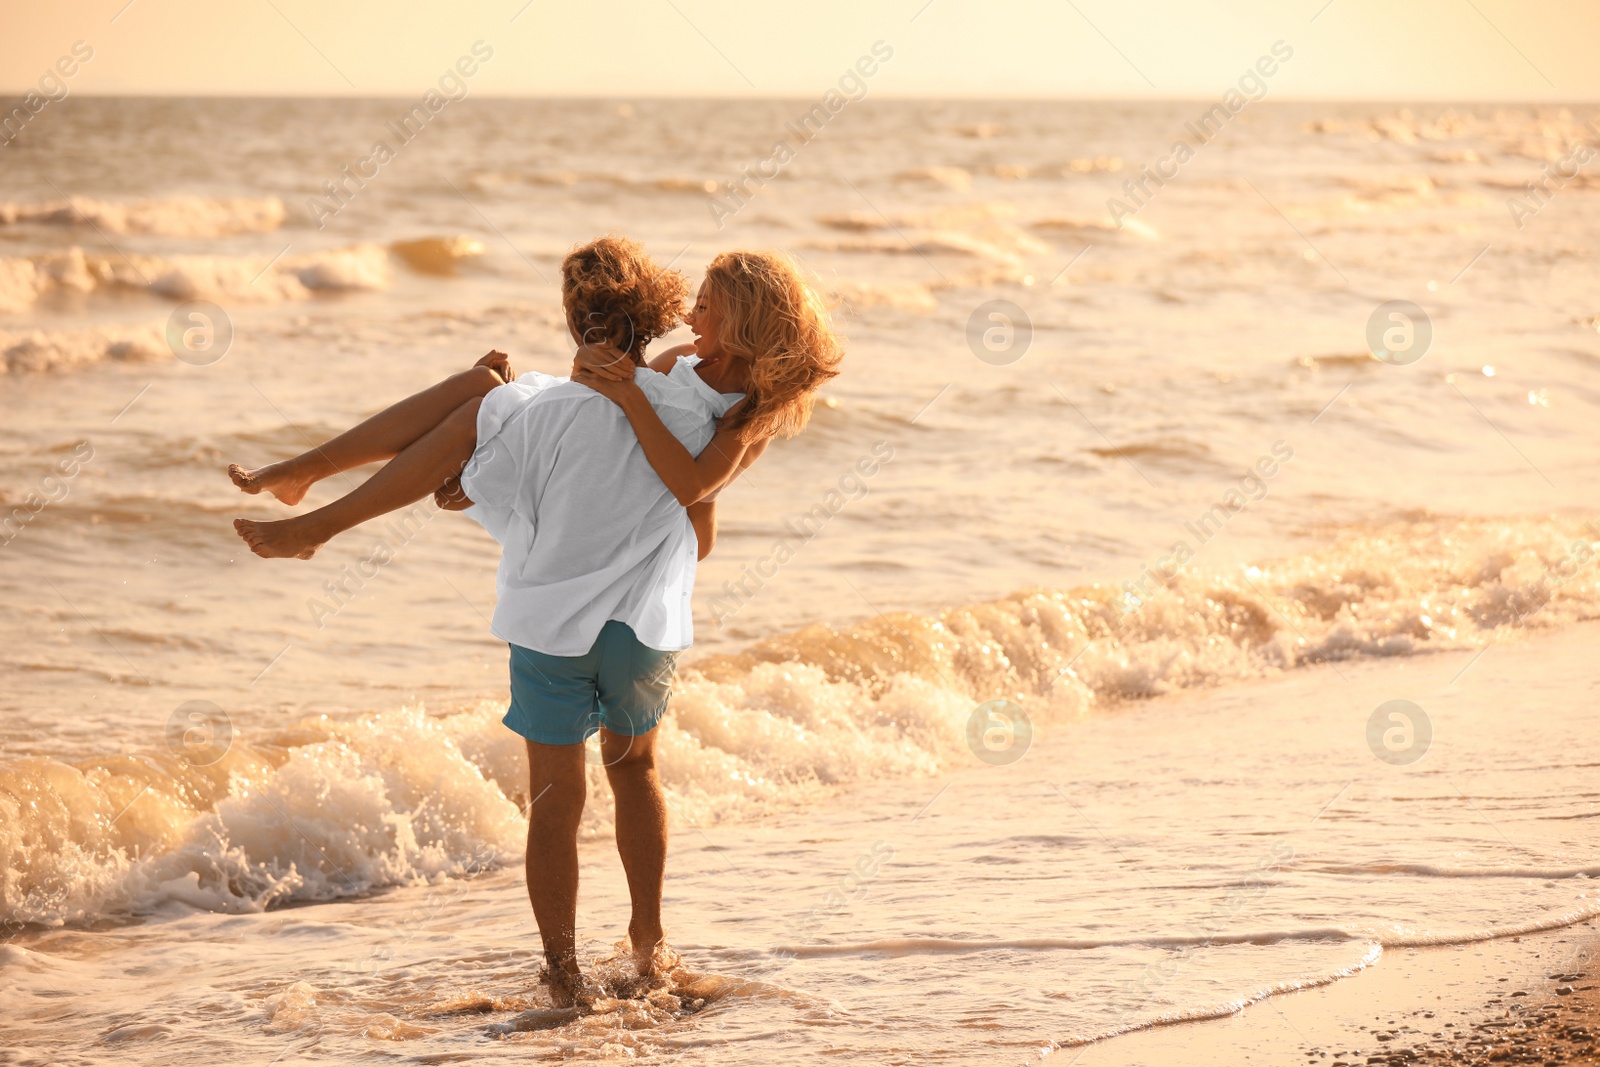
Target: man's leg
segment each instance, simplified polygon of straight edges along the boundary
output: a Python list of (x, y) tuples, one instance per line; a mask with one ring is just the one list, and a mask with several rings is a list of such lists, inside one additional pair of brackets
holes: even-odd
[(641, 973), (649, 973), (654, 953), (664, 940), (661, 905), (668, 834), (668, 811), (655, 760), (656, 729), (634, 738), (604, 729), (600, 730), (602, 756), (616, 800), (616, 841), (628, 882), (632, 908), (628, 934)]
[(526, 741), (530, 767), (530, 805), (526, 865), (527, 890), (541, 937), (549, 973), (552, 1000), (558, 1007), (572, 1006), (580, 977), (575, 948), (575, 932), (578, 879), (577, 837), (586, 795), (584, 745), (549, 745)]
[(249, 471), (236, 464), (229, 466), (230, 479), (246, 493), (270, 492), (285, 504), (297, 504), (316, 481), (366, 464), (391, 459), (432, 430), (470, 399), (481, 398), (503, 381), (489, 366), (475, 366), (400, 401), (332, 439), (292, 458)]
[(270, 558), (310, 558), (321, 545), (334, 536), (362, 522), (427, 497), (466, 466), (477, 445), (477, 413), (482, 398), (474, 398), (458, 406), (454, 412), (403, 451), (357, 489), (326, 506), (291, 519), (271, 521), (236, 519), (233, 526), (255, 554)]

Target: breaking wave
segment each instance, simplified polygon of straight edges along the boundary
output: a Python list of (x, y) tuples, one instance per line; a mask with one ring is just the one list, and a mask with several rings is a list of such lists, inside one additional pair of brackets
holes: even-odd
[[(1325, 661), (1480, 647), (1515, 633), (1600, 617), (1600, 529), (1578, 519), (1537, 518), (1416, 522), (1348, 533), (1332, 547), (1302, 556), (1214, 573), (1180, 573), (1147, 595), (1104, 584), (1065, 590), (1037, 589), (932, 615), (901, 613), (853, 625), (816, 624), (731, 654), (702, 657), (685, 667), (660, 737), (660, 764), (675, 816), (696, 825), (789, 809), (836, 786), (867, 780), (933, 775), (967, 758), (966, 727), (976, 702), (1007, 698), (1021, 704), (1036, 723), (1071, 720), (1120, 701), (1270, 675)], [(489, 700), (445, 715), (418, 707), (382, 710), (352, 721), (313, 717), (261, 737), (239, 737), (217, 763), (197, 768), (165, 749), (76, 761), (31, 757), (0, 762), (0, 922), (60, 924), (142, 914), (174, 901), (217, 911), (258, 911), (286, 901), (322, 900), (461, 875), (520, 857), (526, 774), (522, 745), (499, 724), (501, 703)], [(588, 806), (586, 831), (604, 833), (607, 805)], [(1519, 876), (1497, 870), (1452, 876)]]
[(389, 252), (380, 245), (365, 244), (286, 257), (275, 262), (269, 257), (190, 255), (163, 257), (136, 253), (103, 255), (77, 247), (30, 256), (0, 258), (0, 312), (26, 312), (42, 297), (75, 294), (86, 295), (119, 291), (143, 291), (159, 297), (179, 300), (202, 299), (237, 302), (268, 303), (305, 299), (318, 292), (385, 289), (390, 283)]
[(160, 329), (152, 324), (127, 327), (106, 327), (65, 331), (33, 331), (18, 333), (0, 332), (0, 373), (57, 370), (97, 363), (108, 360), (135, 362), (152, 361), (172, 356)]
[(76, 197), (35, 203), (0, 202), (0, 225), (30, 224), (57, 225), (89, 225), (116, 234), (145, 234), (186, 237), (208, 237), (276, 231), (286, 216), (284, 203), (278, 198), (210, 198), (189, 196), (122, 202)]

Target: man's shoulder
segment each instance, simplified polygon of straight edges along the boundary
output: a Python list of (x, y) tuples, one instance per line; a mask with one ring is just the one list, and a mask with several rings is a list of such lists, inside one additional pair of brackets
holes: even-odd
[(616, 407), (603, 396), (587, 386), (569, 379), (558, 379), (539, 391), (536, 399), (543, 404), (585, 405), (593, 401), (600, 401), (603, 407)]

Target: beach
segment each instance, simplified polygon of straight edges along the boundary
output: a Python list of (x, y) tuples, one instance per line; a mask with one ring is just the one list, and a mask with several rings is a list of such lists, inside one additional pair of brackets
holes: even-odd
[(1383, 1064), (1589, 1063), (1595, 1060), (1595, 940), (1592, 922), (1565, 931), (1501, 940), (1473, 947), (1414, 949), (1351, 980), (1247, 1008), (1237, 1015), (1189, 1029), (1153, 1029), (1096, 1048), (1081, 1061), (1126, 1064), (1187, 1063), (1268, 1063)]
[[(1255, 104), (1124, 219), (1108, 203), (1195, 118), (1193, 103), (873, 101), (800, 144), (795, 101), (460, 101), (332, 212), (325, 187), (395, 121), (398, 100), (82, 99), (49, 110), (11, 148), (0, 200), (0, 600), (0, 1063), (319, 1062), (553, 1059), (702, 1063), (1273, 1063), (1474, 1062), (1501, 1049), (1451, 1035), (1545, 1026), (1555, 1062), (1582, 1062), (1594, 1002), (1596, 675), (1600, 318), (1591, 287), (1600, 204), (1582, 175), (1530, 216), (1506, 204), (1588, 130), (1592, 107), (1366, 103)], [(522, 743), (504, 727), (507, 649), (488, 634), (498, 549), (474, 524), (426, 503), (356, 529), (304, 563), (251, 557), (229, 523), (285, 510), (230, 486), (225, 465), (280, 460), (498, 348), (520, 369), (562, 374), (570, 360), (555, 282), (565, 250), (608, 230), (627, 233), (692, 277), (726, 247), (791, 248), (834, 299), (849, 354), (803, 436), (779, 443), (719, 501), (721, 536), (697, 578), (695, 628), (659, 744), (673, 823), (664, 915), (685, 970), (664, 987), (576, 1018), (550, 1008), (521, 870), (528, 792)], [(581, 842), (580, 955), (602, 977), (627, 921), (609, 794), (595, 756)], [(726, 185), (786, 136), (794, 158), (733, 206)], [(1411, 340), (1374, 355), (1396, 300), (1417, 305)], [(318, 485), (306, 506), (324, 504), (371, 472)]]
[[(1154, 700), (1046, 730), (1015, 764), (973, 767), (916, 784), (861, 784), (785, 814), (728, 826), (677, 818), (666, 902), (670, 934), (692, 973), (655, 1003), (621, 1000), (573, 1022), (528, 984), (539, 958), (516, 866), (342, 902), (229, 914), (168, 903), (146, 922), (112, 931), (69, 929), (15, 938), (5, 947), (11, 995), (26, 994), (30, 1009), (13, 1017), (22, 1063), (81, 1062), (134, 1049), (215, 1057), (358, 1057), (382, 1040), (490, 1059), (556, 1052), (597, 1059), (623, 1055), (740, 1064), (779, 1048), (790, 1057), (842, 1056), (854, 1062), (1039, 1063), (1047, 1056), (1103, 1063), (1172, 1062), (1146, 1051), (1203, 1045), (1222, 1063), (1258, 1043), (1266, 1062), (1284, 1062), (1286, 1042), (1348, 1054), (1373, 1003), (1396, 1026), (1406, 997), (1430, 1002), (1460, 1026), (1488, 1019), (1490, 995), (1542, 991), (1543, 975), (1571, 972), (1551, 938), (1580, 933), (1600, 911), (1584, 856), (1591, 762), (1557, 741), (1593, 729), (1594, 705), (1544, 715), (1550, 729), (1531, 742), (1507, 706), (1530, 713), (1589, 675), (1590, 627), (1497, 648), (1471, 667), (1472, 686), (1450, 684), (1471, 656), (1458, 653), (1306, 670), (1277, 680)], [(1409, 771), (1375, 763), (1361, 735), (1368, 708), (1398, 690), (1433, 708), (1434, 748)], [(584, 845), (583, 956), (604, 961), (627, 911), (621, 872), (605, 834)], [(288, 814), (293, 826), (322, 837), (325, 799)], [(1450, 979), (1418, 982), (1409, 971), (1443, 955)], [(1270, 1021), (1207, 1030), (1246, 1007)], [(353, 858), (333, 850), (325, 865), (354, 875)], [(1371, 972), (1376, 995), (1356, 982)]]

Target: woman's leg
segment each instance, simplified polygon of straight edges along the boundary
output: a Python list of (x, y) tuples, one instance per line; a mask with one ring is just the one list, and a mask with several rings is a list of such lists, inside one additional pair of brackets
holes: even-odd
[(324, 507), (290, 519), (275, 521), (236, 519), (233, 526), (255, 554), (265, 557), (310, 558), (323, 543), (351, 527), (430, 495), (447, 480), (460, 473), (471, 458), (477, 444), (477, 413), (483, 399), (476, 397), (464, 403), (388, 463), (379, 472), (345, 496)]
[(487, 366), (475, 366), (394, 404), (333, 439), (295, 457), (252, 470), (230, 464), (229, 477), (245, 493), (269, 492), (285, 504), (296, 505), (317, 480), (370, 463), (391, 459), (441, 423), (469, 399), (480, 398), (504, 381)]

